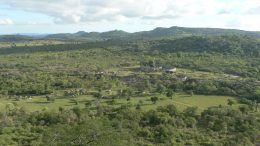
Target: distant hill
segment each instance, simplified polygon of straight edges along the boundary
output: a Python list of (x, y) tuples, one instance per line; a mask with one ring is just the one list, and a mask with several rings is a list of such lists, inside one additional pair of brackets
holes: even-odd
[[(189, 36), (180, 38), (172, 39), (145, 40), (131, 41), (117, 40), (97, 41), (81, 43), (75, 43), (52, 45), (44, 46), (24, 46), (16, 47), (1, 49), (0, 54), (24, 53), (35, 52), (62, 51), (77, 50), (93, 48), (107, 48), (113, 46), (117, 46), (123, 49), (127, 49), (127, 50), (132, 52), (141, 51), (145, 51), (152, 52), (156, 50), (161, 53), (185, 52), (189, 52), (191, 53), (195, 52), (206, 53), (217, 53), (225, 55), (235, 55), (251, 57), (260, 57), (260, 40), (254, 37), (243, 35), (223, 35), (219, 36)], [(85, 36), (94, 34), (88, 33), (83, 33)], [(114, 36), (118, 37), (119, 33), (115, 33)], [(98, 32), (96, 38), (100, 37)], [(107, 35), (106, 33), (102, 33), (103, 36)], [(78, 34), (82, 35), (80, 31)], [(124, 37), (128, 37), (127, 35)]]
[(132, 36), (133, 34), (123, 31), (119, 30), (113, 30), (115, 31), (110, 31), (101, 33), (97, 32), (88, 32), (80, 31), (76, 33), (72, 34), (67, 33), (55, 34), (49, 35), (44, 38), (47, 39), (52, 39), (69, 40), (76, 40), (80, 41), (89, 40), (99, 40), (116, 39), (124, 39), (131, 38), (131, 34)]
[(130, 40), (143, 39), (155, 39), (178, 38), (196, 35), (199, 36), (210, 36), (231, 35), (246, 35), (258, 38), (260, 38), (260, 32), (248, 31), (239, 30), (231, 29), (208, 28), (193, 28), (177, 27), (173, 26), (175, 27), (165, 28), (160, 27), (153, 29), (155, 30), (148, 31), (144, 31), (133, 33), (129, 33), (124, 31), (118, 30), (110, 31), (101, 33), (97, 32), (86, 32), (82, 31), (72, 34), (67, 33), (63, 34), (57, 34), (49, 35), (45, 37), (46, 39), (77, 40), (98, 40), (117, 39), (122, 40), (126, 39)]
[(0, 42), (5, 42), (20, 41), (26, 41), (36, 39), (34, 37), (23, 35), (1, 35), (0, 38)]
[(133, 35), (140, 36), (141, 36), (144, 38), (159, 38), (178, 37), (182, 37), (196, 35), (208, 35), (212, 36), (229, 35), (246, 35), (255, 37), (260, 38), (260, 32), (246, 31), (233, 29), (229, 29), (211, 28), (193, 28), (179, 27), (173, 26), (175, 27), (165, 28), (161, 28), (159, 27), (153, 30), (149, 31), (138, 32)]
[(99, 33), (101, 32), (88, 32), (80, 31), (76, 33), (65, 33), (53, 34), (40, 37), (40, 38), (36, 36), (14, 35), (6, 35), (0, 36), (0, 40), (1, 42), (6, 41), (22, 41), (34, 39), (52, 39), (70, 41), (88, 41), (113, 40), (135, 40), (166, 39), (170, 39), (181, 38), (191, 36), (210, 36), (233, 35), (244, 35), (253, 37), (260, 38), (260, 32), (254, 31), (247, 31), (232, 29), (209, 28), (193, 28), (179, 27), (173, 26), (175, 27), (165, 28), (160, 27), (153, 29), (155, 30), (148, 31), (144, 31), (132, 33), (124, 32), (126, 31), (116, 30), (105, 32)]

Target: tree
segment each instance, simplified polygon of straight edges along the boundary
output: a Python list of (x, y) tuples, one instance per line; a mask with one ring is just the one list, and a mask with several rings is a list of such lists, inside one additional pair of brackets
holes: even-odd
[(168, 105), (164, 107), (161, 106), (157, 108), (157, 111), (161, 112), (165, 112), (169, 114), (171, 116), (177, 116), (178, 115), (178, 111), (175, 105), (171, 104), (169, 105)]
[(73, 112), (77, 117), (79, 120), (81, 116), (81, 111), (79, 107), (77, 106), (78, 107), (73, 107), (72, 112), (73, 110)]
[(235, 102), (233, 100), (229, 99), (226, 101), (229, 103), (226, 103), (230, 106), (232, 106)]
[(250, 108), (246, 105), (244, 106), (240, 106), (239, 109), (243, 114), (247, 114), (250, 110)]
[(116, 100), (114, 99), (111, 100), (110, 101), (109, 99), (108, 104), (113, 105), (117, 104), (116, 103)]
[(7, 112), (13, 111), (16, 107), (15, 106), (13, 103), (9, 103), (5, 105), (7, 106), (5, 108)]
[(139, 103), (136, 105), (136, 109), (139, 110), (141, 109), (141, 105)]
[(72, 102), (76, 105), (80, 104), (79, 103), (78, 100), (74, 99), (71, 99), (71, 103)]
[(161, 94), (165, 92), (166, 88), (164, 85), (160, 84), (158, 84), (157, 87), (156, 91), (159, 93), (161, 93)]
[(187, 107), (184, 111), (184, 115), (188, 116), (189, 117), (195, 117), (197, 113), (198, 109), (198, 107)]
[(155, 105), (156, 103), (157, 102), (159, 98), (156, 96), (152, 97), (151, 96), (151, 100)]
[(92, 101), (89, 100), (85, 102), (85, 107), (87, 108), (92, 106)]
[(138, 104), (143, 105), (144, 103), (144, 101), (143, 100), (139, 100)]
[(52, 96), (46, 96), (46, 100), (50, 102), (54, 102), (55, 100), (56, 99)]
[(171, 100), (175, 94), (174, 94), (173, 90), (168, 90), (166, 94), (166, 96), (170, 98)]
[(132, 89), (128, 88), (127, 88), (123, 90), (122, 89), (121, 96), (125, 97), (129, 97), (132, 96), (133, 92)]
[(170, 116), (176, 116), (178, 113), (178, 109), (177, 111), (176, 105), (175, 107), (172, 103), (171, 105), (167, 105), (166, 108), (166, 109)]
[(191, 97), (192, 96), (194, 95), (194, 92), (191, 90), (189, 90), (188, 93)]
[(255, 111), (256, 113), (258, 110), (258, 104), (256, 100), (252, 101), (251, 107), (252, 105), (252, 107)]
[(58, 109), (60, 113), (63, 113), (64, 112), (64, 108), (63, 107), (59, 107), (59, 109)]
[(101, 91), (98, 92), (93, 95), (98, 99), (101, 99), (103, 96)]
[(129, 139), (129, 134), (125, 132), (121, 132), (117, 131), (111, 126), (108, 124), (110, 121), (101, 119), (95, 120), (97, 119), (89, 119), (91, 120), (86, 120), (86, 122), (79, 124), (67, 125), (63, 124), (54, 125), (49, 127), (44, 131), (43, 138), (43, 144), (41, 145), (63, 145), (84, 146), (90, 145), (93, 146), (107, 145), (111, 146), (128, 145), (128, 144), (133, 145), (131, 141), (133, 140)]

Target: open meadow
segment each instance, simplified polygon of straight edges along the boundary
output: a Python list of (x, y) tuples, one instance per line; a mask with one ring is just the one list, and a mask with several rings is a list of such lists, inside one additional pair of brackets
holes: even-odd
[[(232, 97), (224, 96), (217, 96), (195, 95), (192, 96), (187, 94), (177, 94), (171, 99), (163, 95), (159, 95), (160, 99), (155, 103), (152, 102), (151, 99), (152, 96), (142, 97), (134, 97), (129, 100), (125, 99), (126, 98), (120, 99), (101, 99), (100, 102), (102, 105), (107, 106), (118, 107), (125, 104), (129, 104), (134, 110), (138, 104), (141, 104), (141, 110), (147, 111), (153, 109), (155, 109), (160, 106), (174, 105), (181, 111), (189, 107), (197, 107), (199, 112), (203, 111), (209, 107), (222, 105), (223, 106), (228, 106), (228, 98), (235, 101), (236, 99)], [(0, 110), (4, 112), (6, 105), (11, 104), (15, 104), (18, 108), (22, 108), (28, 112), (43, 111), (47, 111), (58, 112), (60, 107), (67, 109), (71, 109), (74, 107), (79, 107), (83, 109), (87, 106), (84, 104), (88, 101), (92, 101), (92, 108), (96, 107), (96, 101), (95, 97), (91, 96), (82, 96), (77, 97), (73, 98), (63, 97), (59, 97), (55, 98), (55, 101), (47, 101), (46, 97), (42, 96), (37, 96), (30, 99), (24, 99), (17, 101), (15, 99), (11, 99), (1, 98), (0, 103)], [(231, 105), (237, 108), (238, 106), (237, 104)], [(114, 100), (112, 104), (111, 100)]]

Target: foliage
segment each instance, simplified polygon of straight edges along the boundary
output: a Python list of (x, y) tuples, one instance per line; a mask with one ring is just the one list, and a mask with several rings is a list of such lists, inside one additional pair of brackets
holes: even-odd
[[(1, 101), (0, 128), (0, 145), (111, 145), (116, 146), (127, 145), (131, 146), (166, 145), (202, 145), (207, 146), (211, 145), (224, 146), (243, 145), (252, 146), (257, 144), (260, 130), (259, 112), (260, 92), (259, 82), (260, 78), (260, 49), (259, 34), (233, 30), (174, 28), (158, 28), (150, 32), (128, 33), (120, 31), (115, 31), (104, 33), (91, 33), (79, 32), (75, 34), (63, 34), (48, 36), (50, 38), (58, 38), (62, 40), (74, 40), (70, 42), (57, 42), (45, 44), (49, 40), (38, 40), (22, 41), (32, 38), (24, 38), (18, 35), (14, 42), (5, 42), (4, 46), (8, 43), (12, 47), (0, 47), (0, 97)], [(174, 67), (178, 68), (174, 74), (169, 74), (164, 71)], [(13, 36), (4, 36), (3, 41), (9, 41)], [(33, 112), (27, 112), (24, 107), (30, 108), (34, 107)], [(41, 45), (34, 45), (35, 41), (41, 41)], [(141, 35), (144, 39), (139, 39)]]

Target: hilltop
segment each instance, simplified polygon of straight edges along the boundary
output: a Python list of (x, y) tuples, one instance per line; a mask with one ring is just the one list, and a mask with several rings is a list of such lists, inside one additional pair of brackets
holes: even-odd
[(150, 31), (143, 31), (132, 33), (127, 32), (120, 30), (116, 30), (105, 32), (90, 32), (80, 31), (76, 33), (64, 33), (45, 35), (39, 37), (35, 36), (17, 35), (4, 35), (0, 36), (0, 41), (2, 42), (13, 41), (22, 41), (36, 39), (48, 39), (46, 40), (53, 39), (57, 40), (76, 41), (92, 41), (109, 40), (113, 39), (114, 40), (138, 40), (142, 39), (147, 40), (153, 39), (151, 40), (162, 39), (169, 39), (180, 38), (190, 36), (210, 36), (233, 35), (244, 35), (253, 37), (260, 38), (260, 32), (254, 31), (248, 31), (232, 29), (209, 28), (194, 28), (180, 27), (175, 26), (168, 28), (158, 27)]

